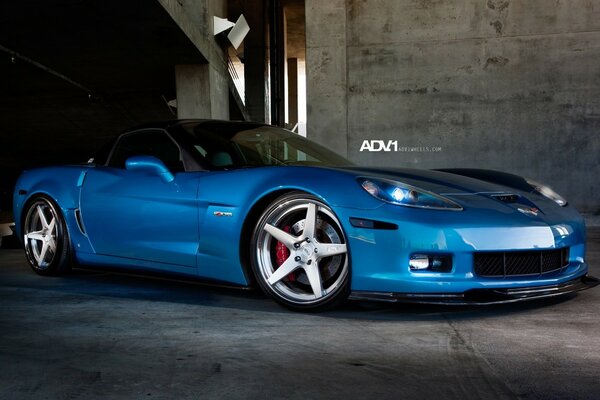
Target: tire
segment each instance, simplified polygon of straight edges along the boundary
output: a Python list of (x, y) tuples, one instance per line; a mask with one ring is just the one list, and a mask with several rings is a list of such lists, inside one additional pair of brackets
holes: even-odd
[(339, 305), (347, 299), (350, 291), (350, 265), (346, 237), (339, 221), (330, 207), (316, 197), (303, 192), (294, 191), (284, 195), (273, 201), (262, 214), (253, 232), (251, 243), (251, 261), (253, 272), (261, 289), (279, 303), (295, 311), (322, 311)]
[(24, 248), (28, 262), (33, 270), (38, 274), (46, 276), (60, 275), (66, 273), (70, 270), (70, 242), (67, 227), (63, 216), (59, 208), (54, 201), (45, 196), (40, 195), (31, 199), (27, 205), (23, 224)]

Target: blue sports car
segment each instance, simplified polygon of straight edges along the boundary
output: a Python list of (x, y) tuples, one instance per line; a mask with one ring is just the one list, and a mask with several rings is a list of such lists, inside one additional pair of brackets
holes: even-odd
[(514, 175), (488, 170), (464, 169), (431, 170), (360, 168), (323, 147), (283, 129), (256, 123), (195, 120), (182, 120), (143, 126), (120, 135), (85, 164), (36, 169), (24, 172), (17, 182), (14, 197), (15, 225), (32, 269), (42, 276), (66, 273), (72, 264), (174, 273), (242, 286), (256, 285), (278, 302), (294, 310), (323, 310), (350, 299), (466, 304), (488, 304), (554, 296), (593, 287), (599, 282), (586, 274), (584, 221), (577, 211), (549, 187)]

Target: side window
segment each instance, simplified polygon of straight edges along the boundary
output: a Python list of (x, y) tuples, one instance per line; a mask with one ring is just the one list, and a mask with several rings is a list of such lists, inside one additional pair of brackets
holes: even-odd
[(125, 162), (129, 157), (142, 155), (153, 156), (161, 160), (171, 172), (180, 172), (184, 171), (184, 167), (179, 149), (175, 143), (171, 140), (165, 132), (159, 131), (143, 131), (145, 132), (134, 133), (126, 135), (120, 138), (115, 149), (112, 154), (108, 165), (117, 168), (125, 168)]

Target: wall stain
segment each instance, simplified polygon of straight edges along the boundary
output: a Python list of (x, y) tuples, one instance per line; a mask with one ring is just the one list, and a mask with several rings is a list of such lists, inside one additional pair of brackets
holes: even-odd
[[(414, 89), (404, 89), (399, 92), (402, 94), (422, 94), (420, 95), (427, 94), (429, 91), (430, 90), (426, 87), (422, 88)], [(432, 90), (435, 92), (440, 91), (435, 88)]]
[(509, 100), (518, 101), (526, 101), (538, 103), (541, 102), (553, 102), (554, 98), (553, 94), (543, 90), (540, 91), (530, 91), (526, 93), (517, 93), (512, 95)]
[(441, 4), (443, 4), (443, 0), (418, 0), (414, 7), (417, 9), (430, 9), (435, 7)]
[(508, 64), (509, 63), (509, 59), (501, 56), (495, 56), (487, 59), (485, 65), (484, 64), (484, 69), (488, 69), (488, 66), (495, 66), (502, 67)]
[(473, 69), (472, 66), (468, 65), (467, 65), (457, 68), (457, 71), (463, 71), (467, 73), (467, 74), (471, 74), (473, 73)]
[(496, 10), (499, 12), (501, 12), (508, 8), (508, 7), (510, 3), (508, 0), (488, 0), (487, 3), (487, 7), (491, 9), (492, 10)]
[(381, 65), (395, 65), (399, 62), (397, 54), (393, 51), (385, 48), (378, 49), (361, 49), (361, 56), (363, 57), (365, 64), (370, 65), (370, 64)]
[(358, 16), (360, 11), (359, 8), (360, 6), (355, 4), (355, 1), (349, 0), (346, 5), (347, 14), (348, 20), (352, 21), (356, 20), (357, 16), (357, 14)]
[(497, 35), (501, 35), (502, 33), (503, 25), (501, 21), (497, 20), (496, 21), (489, 23), (491, 24), (489, 25), (494, 27), (497, 34)]
[(319, 64), (319, 68), (325, 67), (332, 62), (332, 55), (327, 51), (323, 51), (321, 55), (320, 54)]

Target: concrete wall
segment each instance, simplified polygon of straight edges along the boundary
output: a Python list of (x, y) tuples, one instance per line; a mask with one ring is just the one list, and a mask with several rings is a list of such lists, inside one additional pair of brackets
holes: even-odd
[[(471, 167), (499, 169), (527, 176), (549, 184), (584, 212), (600, 212), (600, 0), (332, 0), (325, 2), (306, 0), (308, 128), (308, 137), (325, 144), (360, 164), (425, 168), (448, 167)], [(441, 147), (437, 152), (372, 153), (359, 151), (364, 139), (397, 140), (399, 146), (416, 147), (420, 146)]]

